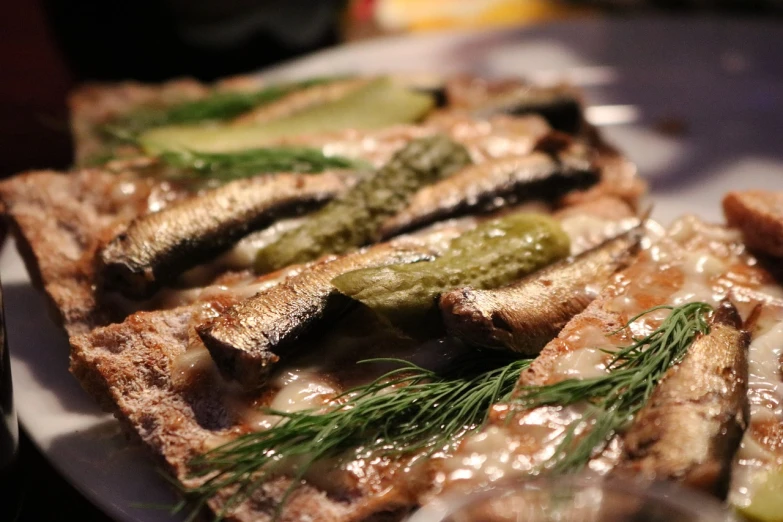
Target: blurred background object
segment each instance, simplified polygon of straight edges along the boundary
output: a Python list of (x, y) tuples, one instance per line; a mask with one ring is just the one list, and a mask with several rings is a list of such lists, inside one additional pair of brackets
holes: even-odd
[(771, 13), (783, 9), (783, 0), (349, 0), (347, 8), (343, 36), (347, 41), (383, 35), (449, 29), (472, 29), (530, 24), (576, 16), (633, 13), (644, 11), (726, 11), (752, 13)]
[(344, 35), (349, 40), (384, 34), (393, 34), (448, 29), (470, 29), (492, 27), (504, 27), (588, 13), (592, 11), (587, 2), (582, 5), (578, 3), (548, 0), (352, 0), (349, 4)]
[(144, 81), (157, 81), (185, 75), (207, 80), (251, 70), (337, 43), (337, 21), (344, 2), (340, 0), (153, 0), (137, 0), (133, 2), (108, 2), (100, 0), (42, 0), (51, 27), (73, 73), (78, 80), (119, 80), (131, 78)]
[(739, 522), (728, 509), (714, 498), (694, 489), (686, 489), (672, 483), (654, 483), (637, 480), (620, 481), (593, 476), (577, 474), (565, 477), (533, 479), (509, 483), (465, 494), (437, 497), (411, 516), (408, 522), (550, 522)]

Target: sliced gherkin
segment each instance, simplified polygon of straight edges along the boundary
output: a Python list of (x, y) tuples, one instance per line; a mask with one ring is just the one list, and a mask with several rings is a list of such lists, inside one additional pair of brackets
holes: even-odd
[(755, 480), (752, 496), (750, 502), (747, 506), (736, 508), (745, 519), (755, 522), (779, 522), (783, 521), (783, 486), (783, 467), (777, 467), (757, 476)]
[(272, 271), (292, 264), (306, 262), (327, 254), (340, 254), (376, 240), (379, 228), (388, 217), (395, 214), (407, 204), (409, 196), (423, 186), (463, 167), (471, 162), (468, 152), (463, 146), (444, 136), (433, 136), (412, 141), (373, 175), (361, 181), (342, 196), (309, 216), (302, 226), (287, 233), (276, 242), (260, 250), (256, 258), (256, 270), (261, 273)]
[(441, 257), (433, 261), (406, 265), (393, 265), (381, 268), (361, 269), (346, 273), (332, 280), (332, 284), (342, 293), (366, 305), (395, 323), (406, 323), (423, 317), (434, 309), (439, 295), (452, 289), (468, 286), (478, 289), (488, 289), (500, 287), (569, 255), (570, 240), (557, 221), (546, 215), (519, 213), (487, 222), (451, 242), (449, 250)]
[(381, 78), (336, 100), (316, 105), (294, 114), (261, 124), (225, 125), (172, 125), (153, 128), (140, 134), (138, 140), (147, 154), (155, 155), (167, 150), (182, 149), (204, 152), (224, 152), (261, 147), (281, 138), (307, 133), (328, 132), (351, 128), (358, 129), (376, 129), (396, 124), (416, 122), (434, 107), (434, 99), (428, 94), (414, 91), (395, 84), (388, 78)]

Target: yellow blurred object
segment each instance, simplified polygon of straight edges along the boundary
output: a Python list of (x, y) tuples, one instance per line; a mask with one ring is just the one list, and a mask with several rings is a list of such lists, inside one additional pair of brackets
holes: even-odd
[(374, 4), (374, 21), (381, 30), (391, 32), (423, 31), (456, 28), (475, 28), (519, 25), (527, 22), (561, 18), (587, 12), (585, 8), (577, 8), (555, 0), (377, 0)]
[(738, 509), (742, 516), (748, 520), (755, 522), (783, 522), (783, 467), (777, 469), (771, 470), (759, 478), (759, 483), (756, 487), (749, 505)]

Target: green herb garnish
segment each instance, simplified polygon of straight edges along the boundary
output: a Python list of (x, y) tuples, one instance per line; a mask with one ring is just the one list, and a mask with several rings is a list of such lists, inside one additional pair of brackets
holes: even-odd
[(332, 457), (354, 457), (360, 454), (389, 455), (408, 455), (421, 452), (428, 455), (445, 448), (485, 424), (491, 404), (509, 399), (520, 374), (529, 364), (530, 360), (517, 360), (498, 367), (497, 357), (488, 354), (480, 360), (472, 360), (441, 375), (406, 361), (395, 359), (375, 359), (361, 362), (381, 362), (398, 363), (400, 367), (386, 373), (371, 383), (353, 388), (335, 397), (330, 409), (321, 412), (312, 410), (289, 413), (267, 409), (265, 413), (279, 416), (284, 420), (268, 430), (248, 434), (195, 458), (190, 462), (194, 477), (209, 477), (203, 485), (187, 492), (197, 499), (198, 508), (224, 487), (237, 488), (218, 519), (252, 495), (284, 462), (297, 464), (293, 484), (297, 484), (316, 460)]
[(582, 468), (598, 450), (602, 448), (616, 432), (633, 419), (634, 414), (642, 408), (667, 370), (682, 360), (696, 336), (709, 333), (708, 315), (714, 310), (708, 303), (696, 302), (676, 307), (659, 305), (634, 317), (623, 327), (610, 335), (617, 334), (642, 317), (658, 310), (672, 310), (668, 316), (656, 330), (641, 338), (633, 338), (633, 344), (613, 352), (613, 357), (607, 365), (608, 375), (589, 379), (569, 379), (551, 385), (523, 387), (518, 390), (513, 403), (516, 407), (526, 409), (549, 405), (565, 406), (585, 401), (589, 404), (584, 414), (567, 428), (563, 440), (558, 444), (552, 457), (546, 465), (552, 472), (571, 472)]
[(315, 173), (330, 169), (356, 169), (369, 167), (367, 163), (340, 156), (328, 156), (318, 149), (294, 147), (267, 147), (262, 148), (222, 153), (215, 153), (181, 150), (170, 150), (161, 153), (158, 157), (168, 165), (182, 170), (184, 174), (193, 174), (197, 176), (225, 180), (230, 180), (252, 176), (258, 174), (274, 172), (292, 172)]
[(317, 85), (332, 82), (339, 78), (317, 78), (293, 83), (272, 85), (253, 92), (216, 91), (202, 99), (177, 103), (168, 107), (155, 108), (149, 107), (141, 107), (110, 122), (101, 126), (99, 130), (106, 138), (123, 143), (134, 142), (140, 133), (150, 128), (167, 125), (186, 124), (230, 119), (259, 106), (273, 102), (293, 92)]
[[(463, 364), (444, 374), (438, 374), (409, 362), (393, 359), (377, 359), (365, 362), (395, 362), (401, 365), (368, 384), (351, 389), (337, 396), (326, 411), (311, 410), (289, 413), (271, 410), (265, 412), (283, 418), (279, 424), (265, 431), (250, 433), (197, 457), (190, 462), (193, 477), (206, 477), (204, 484), (187, 491), (198, 509), (223, 488), (232, 488), (234, 492), (217, 516), (219, 520), (248, 498), (284, 465), (295, 464), (291, 487), (277, 508), (278, 515), (287, 498), (315, 461), (331, 457), (348, 458), (365, 455), (396, 456), (417, 454), (428, 455), (449, 447), (485, 424), (491, 404), (506, 402), (518, 410), (550, 405), (564, 406), (588, 400), (590, 405), (585, 414), (570, 426), (546, 467), (551, 472), (569, 472), (583, 467), (595, 453), (642, 408), (667, 370), (682, 360), (697, 336), (709, 333), (708, 315), (714, 310), (708, 303), (696, 302), (677, 307), (657, 306), (634, 317), (623, 327), (609, 335), (615, 335), (642, 317), (658, 310), (670, 310), (668, 317), (651, 333), (612, 353), (606, 376), (584, 380), (570, 379), (551, 385), (515, 388), (520, 375), (530, 364), (530, 360), (517, 360), (501, 365), (490, 356)], [(579, 430), (588, 427), (583, 437)]]

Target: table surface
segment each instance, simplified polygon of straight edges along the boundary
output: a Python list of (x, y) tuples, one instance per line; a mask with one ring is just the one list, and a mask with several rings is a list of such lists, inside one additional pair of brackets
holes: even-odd
[[(16, 475), (13, 479), (19, 490), (15, 495), (20, 507), (14, 522), (28, 522), (57, 521), (65, 519), (87, 522), (109, 522), (113, 520), (88, 501), (53, 468), (22, 430), (20, 434), (20, 452)], [(11, 503), (5, 493), (1, 495), (4, 503)]]

